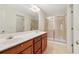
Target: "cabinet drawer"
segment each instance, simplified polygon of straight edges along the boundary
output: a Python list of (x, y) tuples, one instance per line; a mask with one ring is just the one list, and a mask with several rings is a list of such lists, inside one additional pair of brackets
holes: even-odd
[(11, 48), (2, 52), (2, 54), (17, 54), (21, 51), (25, 49), (20, 46), (22, 45), (17, 45), (19, 46), (13, 47)]
[(33, 45), (33, 40), (30, 40), (22, 44), (21, 45), (22, 48), (28, 48), (28, 47)]
[(41, 40), (42, 37), (40, 35), (38, 38), (37, 36), (34, 40), (34, 43), (39, 42), (37, 41)]
[(20, 53), (23, 54), (33, 54), (33, 46), (31, 46), (29, 47)]
[(34, 53), (36, 53), (41, 47), (41, 41), (38, 41), (38, 42), (34, 44)]
[(18, 45), (18, 46), (13, 47), (2, 52), (2, 54), (18, 54), (19, 53), (28, 47), (33, 44), (33, 40), (29, 40), (31, 41), (28, 41)]
[(47, 46), (47, 37), (44, 37), (42, 40), (42, 52), (44, 52)]

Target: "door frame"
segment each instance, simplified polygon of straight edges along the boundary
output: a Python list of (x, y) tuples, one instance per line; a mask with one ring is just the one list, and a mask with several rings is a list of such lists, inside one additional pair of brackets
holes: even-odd
[(67, 26), (66, 24), (67, 30), (67, 34), (66, 32), (67, 36), (66, 34), (67, 38), (66, 37), (67, 40), (67, 45), (68, 53), (74, 53), (73, 41), (74, 43), (73, 35), (74, 31), (73, 33), (73, 5), (72, 4), (68, 4), (67, 7), (67, 18), (66, 22)]

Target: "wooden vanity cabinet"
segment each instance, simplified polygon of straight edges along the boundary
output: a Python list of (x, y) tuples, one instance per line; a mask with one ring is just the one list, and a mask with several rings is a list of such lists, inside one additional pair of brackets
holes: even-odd
[(44, 52), (47, 46), (47, 33), (43, 34), (39, 36), (34, 38), (22, 43), (15, 46), (7, 49), (1, 52), (0, 53), (3, 54), (40, 54)]
[(42, 54), (44, 52), (47, 46), (47, 34), (46, 33), (42, 35)]

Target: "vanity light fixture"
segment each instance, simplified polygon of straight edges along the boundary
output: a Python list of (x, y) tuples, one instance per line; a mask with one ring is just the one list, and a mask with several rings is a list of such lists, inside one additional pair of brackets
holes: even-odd
[(39, 12), (40, 10), (40, 8), (33, 4), (32, 3), (30, 10), (32, 10), (34, 12)]

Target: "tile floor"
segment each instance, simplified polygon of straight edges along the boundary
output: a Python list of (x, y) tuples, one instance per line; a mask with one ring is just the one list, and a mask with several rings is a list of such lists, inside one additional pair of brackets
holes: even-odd
[(48, 45), (44, 53), (45, 54), (67, 54), (68, 53), (67, 49), (66, 44), (60, 44), (48, 41)]

